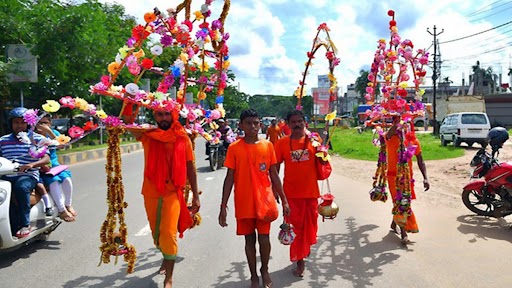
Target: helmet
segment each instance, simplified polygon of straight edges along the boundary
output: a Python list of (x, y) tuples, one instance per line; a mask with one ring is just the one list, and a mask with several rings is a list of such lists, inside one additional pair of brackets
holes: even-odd
[(9, 112), (8, 118), (11, 120), (13, 118), (22, 118), (27, 110), (26, 108), (22, 107), (17, 107), (13, 109)]
[(508, 132), (505, 128), (501, 127), (495, 127), (490, 130), (487, 137), (490, 144), (493, 150), (500, 148), (501, 148), (505, 141), (507, 141), (509, 138)]

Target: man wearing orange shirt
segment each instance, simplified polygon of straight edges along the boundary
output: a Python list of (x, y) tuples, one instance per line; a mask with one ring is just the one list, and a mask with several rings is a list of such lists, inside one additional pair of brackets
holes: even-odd
[(269, 140), (274, 146), (278, 139), (280, 139), (282, 135), (282, 131), (281, 130), (277, 125), (277, 121), (275, 119), (271, 121), (271, 126), (267, 129), (266, 136), (266, 140)]
[[(242, 112), (240, 118), (240, 128), (245, 132), (245, 137), (231, 144), (226, 155), (225, 165), (228, 169), (224, 182), (222, 201), (220, 206), (219, 223), (222, 227), (226, 227), (227, 205), (233, 186), (235, 187), (234, 194), (235, 214), (237, 225), (237, 235), (245, 235), (245, 251), (251, 275), (251, 288), (259, 288), (259, 279), (256, 267), (256, 239), (260, 247), (261, 266), (260, 270), (264, 287), (272, 287), (272, 282), (268, 269), (271, 247), (269, 237), (271, 223), (257, 219), (256, 213), (257, 199), (254, 195), (262, 189), (270, 189), (271, 186), (281, 198), (284, 215), (289, 215), (290, 209), (278, 175), (275, 155), (273, 146), (268, 141), (258, 138), (258, 133), (260, 122), (257, 112), (251, 108)], [(258, 175), (252, 178), (251, 175)]]
[[(400, 147), (400, 139), (397, 133), (398, 125), (399, 127), (400, 117), (394, 117), (393, 121), (393, 125), (388, 131), (385, 136), (387, 151), (387, 177), (389, 189), (391, 195), (392, 203), (395, 204), (395, 199), (397, 195), (396, 182), (397, 178), (398, 158), (398, 154)], [(416, 137), (414, 131), (414, 127), (412, 127), (410, 132), (405, 135), (404, 144), (407, 147), (411, 145), (417, 146), (414, 153), (416, 157), (418, 166), (423, 176), (423, 184), (425, 191), (429, 190), (430, 186), (427, 176), (426, 166), (422, 156), (422, 152), (420, 142)], [(408, 216), (404, 227), (400, 227), (400, 231), (402, 242), (402, 244), (407, 244), (409, 241), (407, 233), (417, 233), (419, 230), (414, 213)], [(413, 171), (412, 158), (408, 160), (410, 179), (413, 179)], [(393, 218), (391, 225), (391, 231), (398, 234), (397, 224)], [(411, 200), (417, 199), (416, 198), (414, 187), (414, 182), (411, 182)]]
[(191, 226), (192, 222), (183, 191), (188, 178), (193, 195), (192, 206), (192, 213), (198, 212), (200, 203), (197, 187), (197, 180), (196, 171), (193, 163), (194, 155), (191, 142), (184, 129), (178, 121), (178, 114), (167, 111), (154, 111), (154, 117), (158, 126), (156, 130), (144, 133), (136, 131), (130, 132), (143, 144), (145, 160), (144, 178), (142, 192), (148, 220), (156, 247), (162, 252), (164, 260), (160, 269), (161, 274), (165, 273), (164, 288), (172, 288), (172, 280), (173, 270), (178, 251), (177, 238), (177, 232), (182, 238), (182, 233)]
[(292, 271), (295, 276), (302, 277), (305, 269), (305, 263), (304, 258), (308, 257), (310, 253), (310, 247), (317, 242), (318, 219), (318, 199), (320, 195), (316, 175), (315, 149), (306, 135), (305, 130), (305, 116), (302, 111), (294, 110), (287, 114), (287, 121), (292, 131), (291, 135), (283, 137), (277, 142), (276, 149), (276, 159), (279, 164), (284, 163), (284, 180), (283, 187), (290, 206), (291, 212), (289, 219), (290, 223), (293, 225), (296, 236), (290, 247), (290, 260), (297, 263), (297, 267)]
[(286, 123), (284, 119), (281, 119), (279, 124), (278, 125), (282, 133), (282, 137), (287, 136), (291, 134), (291, 130), (289, 126), (290, 125)]

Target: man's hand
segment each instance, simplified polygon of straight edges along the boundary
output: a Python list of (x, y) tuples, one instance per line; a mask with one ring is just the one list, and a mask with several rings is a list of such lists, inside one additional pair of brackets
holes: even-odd
[(291, 210), (287, 202), (282, 204), (283, 211), (283, 215), (285, 216), (289, 216), (291, 211)]
[(201, 206), (199, 196), (197, 195), (198, 196), (193, 196), (191, 212), (194, 213), (200, 212), (199, 211)]
[(228, 226), (226, 218), (227, 218), (227, 207), (223, 206), (221, 206), (218, 218), (219, 224), (222, 227), (226, 227)]
[(44, 124), (39, 124), (38, 122), (37, 126), (38, 130), (40, 130), (45, 135), (50, 133), (51, 132), (52, 132), (51, 128), (48, 125)]
[(428, 191), (430, 189), (430, 185), (428, 179), (424, 179), (423, 184), (425, 190), (423, 191)]
[(30, 164), (26, 164), (19, 167), (19, 172), (25, 172), (29, 170), (30, 169), (34, 168), (34, 167), (33, 163), (28, 163)]

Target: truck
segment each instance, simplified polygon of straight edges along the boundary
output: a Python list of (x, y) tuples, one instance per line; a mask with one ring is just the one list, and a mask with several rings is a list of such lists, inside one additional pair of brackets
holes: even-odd
[(436, 119), (438, 123), (441, 123), (446, 116), (450, 114), (464, 112), (481, 112), (486, 113), (486, 106), (485, 101), (483, 96), (458, 96), (452, 95), (450, 96), (444, 97), (436, 100)]

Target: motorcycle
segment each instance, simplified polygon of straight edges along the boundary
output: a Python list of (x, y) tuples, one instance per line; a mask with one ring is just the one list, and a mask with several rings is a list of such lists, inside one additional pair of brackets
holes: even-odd
[(215, 144), (210, 144), (209, 159), (209, 164), (212, 171), (214, 171), (224, 166), (224, 161), (226, 156), (227, 148), (225, 147), (225, 143), (221, 140), (219, 143)]
[(477, 179), (467, 184), (463, 189), (462, 196), (462, 200), (465, 206), (473, 212), (479, 215), (500, 218), (512, 214), (512, 162), (500, 163), (497, 158), (500, 146), (491, 153), (485, 152), (485, 148), (481, 148), (476, 154), (470, 162), (470, 166), (475, 167), (470, 178)]
[[(0, 251), (17, 248), (23, 244), (27, 244), (31, 241), (43, 240), (47, 240), (49, 236), (61, 223), (58, 217), (58, 212), (55, 208), (51, 216), (46, 216), (43, 202), (40, 196), (34, 193), (31, 194), (30, 224), (32, 228), (32, 230), (28, 236), (21, 238), (14, 236), (13, 235), (10, 223), (10, 215), (9, 213), (11, 202), (12, 193), (11, 188), (11, 182), (0, 179)], [(6, 175), (18, 173), (19, 164), (11, 161), (5, 158), (0, 157), (0, 177)], [(56, 207), (53, 198), (49, 197), (53, 207)]]

